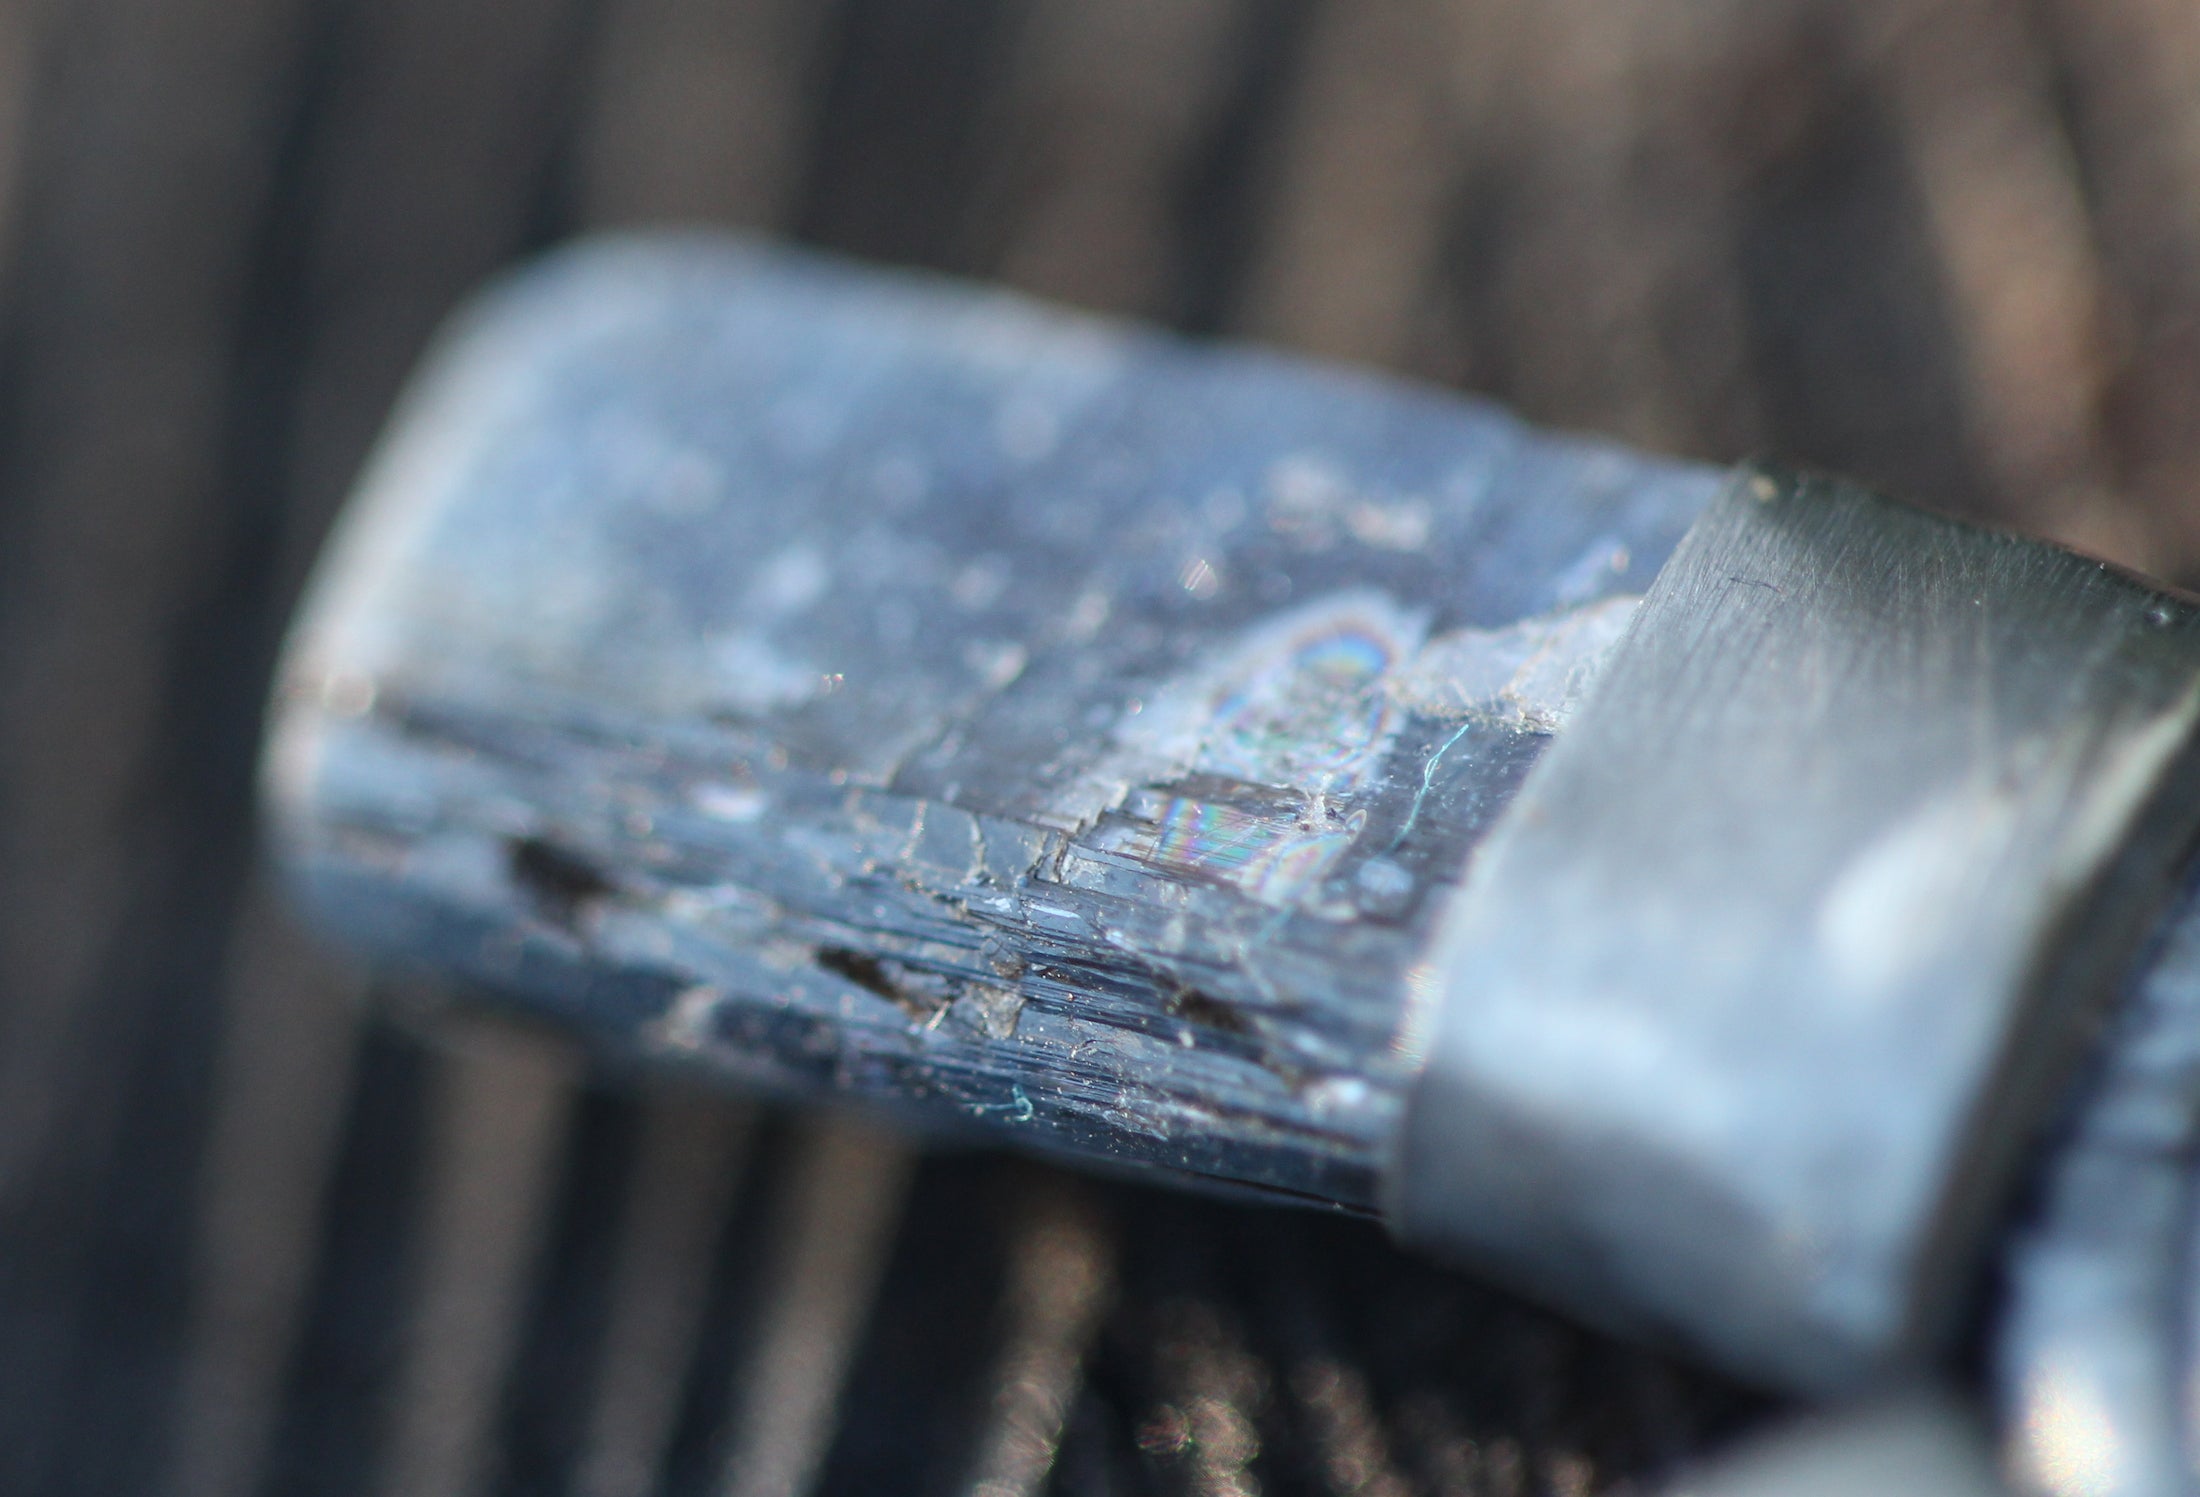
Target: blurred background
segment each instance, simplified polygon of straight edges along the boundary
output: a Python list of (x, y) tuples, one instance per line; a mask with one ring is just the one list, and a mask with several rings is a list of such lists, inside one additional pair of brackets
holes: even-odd
[(698, 219), (1001, 282), (1077, 304), (1385, 367), (1498, 397), (1534, 418), (1714, 461), (1762, 454), (1850, 471), (1917, 501), (2029, 526), (2176, 578), (2200, 569), (2200, 9), (2182, 0), (143, 0), (139, 0), (0, 0), (0, 1492), (815, 1492), (1517, 1494), (1638, 1491), (1765, 1412), (1748, 1397), (1394, 1255), (1371, 1228), (1125, 1191), (986, 1156), (915, 1157), (858, 1131), (698, 1097), (631, 1095), (544, 1043), (476, 1033), (426, 1044), (402, 1020), (360, 1018), (366, 983), (293, 930), (254, 864), (251, 783), (264, 680), (301, 578), (408, 365), (447, 308), (500, 264), (570, 235), (619, 224)]

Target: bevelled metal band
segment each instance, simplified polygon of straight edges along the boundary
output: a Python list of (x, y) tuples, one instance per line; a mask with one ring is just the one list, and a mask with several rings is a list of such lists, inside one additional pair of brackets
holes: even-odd
[(1930, 1345), (1958, 1302), (1954, 1282), (2073, 1048), (2074, 1018), (2120, 975), (2191, 838), (2197, 808), (2190, 765), (2200, 693), (2200, 607), (2089, 558), (1898, 506), (1844, 484), (1743, 473), (1705, 513), (1661, 574), (1602, 677), (1477, 854), (1427, 969), (1426, 1067), (1411, 1096), (1388, 1191), (1400, 1235), (1453, 1256), (1468, 1255), (1593, 1317), (1689, 1344), (1726, 1365), (1804, 1391), (1842, 1390)]

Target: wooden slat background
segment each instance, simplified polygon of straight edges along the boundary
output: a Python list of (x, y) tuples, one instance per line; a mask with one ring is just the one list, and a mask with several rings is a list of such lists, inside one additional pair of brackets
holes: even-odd
[(361, 983), (290, 927), (251, 857), (251, 774), (261, 692), (284, 613), (398, 381), (441, 314), (496, 265), (579, 230), (676, 218), (731, 222), (861, 255), (994, 278), (1065, 300), (1386, 366), (1498, 396), (1537, 418), (1713, 460), (1762, 453), (1849, 470), (1921, 501), (2013, 519), (2179, 577), (2200, 572), (2200, 9), (2183, 0), (12, 0), (8, 0), (0, 0), (0, 1492), (835, 1492), (1582, 1493), (1637, 1488), (1756, 1411), (1746, 1398), (1392, 1255), (1370, 1230), (1116, 1190), (985, 1157), (915, 1159), (868, 1135), (706, 1099), (618, 1094), (557, 1050), (482, 1034), (439, 1048), (355, 1013)]

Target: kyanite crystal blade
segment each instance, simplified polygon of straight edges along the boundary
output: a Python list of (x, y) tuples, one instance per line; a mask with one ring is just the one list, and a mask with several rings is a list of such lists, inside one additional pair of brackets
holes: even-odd
[(787, 1093), (828, 1092), (1113, 1165), (1369, 1211), (1411, 1068), (1393, 1046), (1409, 983), (1467, 856), (1580, 693), (1646, 585), (1721, 480), (1716, 473), (1532, 431), (1490, 407), (1372, 377), (1100, 324), (1001, 295), (708, 238), (615, 242), (563, 254), (507, 283), (453, 330), (408, 399), (329, 556), (289, 653), (270, 774), (284, 852), (327, 922), (384, 956), (457, 976), (608, 1043)]

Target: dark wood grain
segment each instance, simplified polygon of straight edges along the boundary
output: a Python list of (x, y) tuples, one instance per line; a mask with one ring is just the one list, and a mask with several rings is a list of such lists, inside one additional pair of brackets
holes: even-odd
[(258, 232), (270, 209), (302, 15), (297, 4), (130, 5), (43, 13), (19, 147), (10, 271), (0, 594), (0, 825), (0, 1074), (5, 1074), (0, 1229), (21, 1246), (0, 1276), (5, 1434), (0, 1484), (31, 1490), (142, 1489), (158, 1472), (154, 1442), (102, 1433), (159, 1425), (185, 1308), (194, 1157), (209, 1098), (204, 997), (216, 978), (244, 869), (253, 681), (219, 656), (266, 651), (271, 618), (228, 590), (261, 556), (264, 518), (223, 491), (234, 428), (233, 384)]

